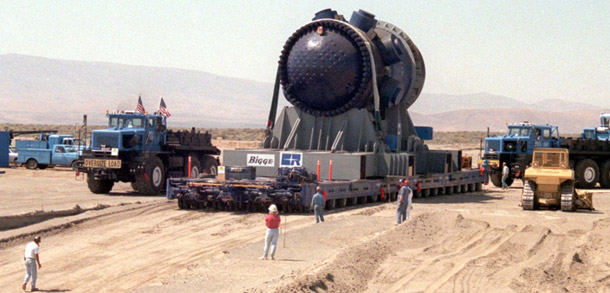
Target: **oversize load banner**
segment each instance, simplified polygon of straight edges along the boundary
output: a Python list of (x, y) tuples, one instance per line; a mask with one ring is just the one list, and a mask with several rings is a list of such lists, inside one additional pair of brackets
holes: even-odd
[(247, 166), (264, 167), (274, 167), (275, 165), (275, 155), (271, 154), (247, 154)]

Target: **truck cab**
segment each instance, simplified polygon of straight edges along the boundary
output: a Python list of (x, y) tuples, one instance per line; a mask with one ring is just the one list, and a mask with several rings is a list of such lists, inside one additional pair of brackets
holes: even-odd
[(583, 133), (581, 134), (581, 138), (585, 139), (604, 140), (610, 140), (610, 114), (602, 113), (600, 116), (600, 127), (588, 127), (583, 129)]
[(166, 141), (166, 124), (165, 117), (157, 114), (142, 114), (130, 112), (116, 112), (108, 115), (108, 124), (107, 129), (92, 131), (91, 140), (91, 149), (95, 152), (110, 152), (115, 148), (115, 152), (148, 151), (161, 151), (161, 145)]
[(508, 125), (508, 131), (506, 135), (495, 137), (486, 137), (484, 140), (484, 152), (480, 163), (485, 164), (488, 169), (493, 184), (498, 187), (501, 186), (501, 167), (505, 161), (509, 167), (511, 173), (507, 182), (510, 185), (515, 178), (521, 178), (524, 170), (531, 160), (534, 148), (560, 148), (561, 140), (557, 126), (545, 125), (537, 125), (527, 122), (517, 124)]

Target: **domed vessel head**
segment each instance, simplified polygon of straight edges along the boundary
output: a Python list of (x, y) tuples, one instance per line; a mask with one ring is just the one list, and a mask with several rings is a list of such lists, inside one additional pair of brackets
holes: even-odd
[(334, 116), (355, 108), (372, 107), (374, 92), (378, 92), (380, 107), (391, 107), (401, 104), (409, 106), (413, 103), (421, 91), (425, 77), (425, 70), (423, 60), (417, 48), (405, 33), (391, 24), (376, 20), (374, 15), (362, 10), (354, 12), (349, 22), (333, 10), (327, 9), (317, 13), (313, 20), (296, 31), (287, 41), (280, 57), (280, 81), (286, 98), (296, 107), (314, 116)]

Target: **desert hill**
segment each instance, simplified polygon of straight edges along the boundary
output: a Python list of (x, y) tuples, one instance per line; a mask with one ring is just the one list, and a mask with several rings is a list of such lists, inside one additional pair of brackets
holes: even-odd
[[(146, 109), (151, 112), (156, 110), (160, 97), (164, 97), (168, 107), (172, 113), (171, 122), (173, 126), (222, 127), (264, 127), (267, 118), (273, 84), (216, 75), (200, 71), (96, 62), (71, 61), (13, 54), (0, 55), (0, 100), (5, 110), (0, 119), (0, 123), (78, 124), (83, 114), (88, 114), (90, 124), (105, 124), (104, 110), (134, 109), (138, 94), (142, 96)], [(597, 106), (579, 102), (554, 99), (528, 103), (509, 97), (484, 93), (466, 95), (432, 94), (424, 92), (410, 110), (415, 124), (432, 126), (439, 131), (485, 130), (487, 125), (496, 131), (504, 129), (506, 123), (526, 121), (545, 124), (558, 124), (562, 133), (579, 133), (584, 126), (597, 126), (599, 114), (604, 110)], [(287, 103), (282, 98), (280, 105)]]

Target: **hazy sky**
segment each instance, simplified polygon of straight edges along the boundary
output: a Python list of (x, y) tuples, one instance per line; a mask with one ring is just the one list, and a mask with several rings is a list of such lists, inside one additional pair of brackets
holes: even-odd
[(455, 94), (486, 92), (508, 96), (528, 102), (551, 98), (582, 101), (610, 108), (610, 1), (392, 1), (94, 1), (19, 1), (0, 1), (0, 54), (15, 53), (65, 59), (194, 69), (224, 75), (273, 83), (279, 54), (286, 39), (321, 9), (332, 8), (349, 18), (353, 10), (364, 9), (374, 13), (380, 19), (397, 25), (410, 36), (423, 54), (428, 69), (424, 92)]

